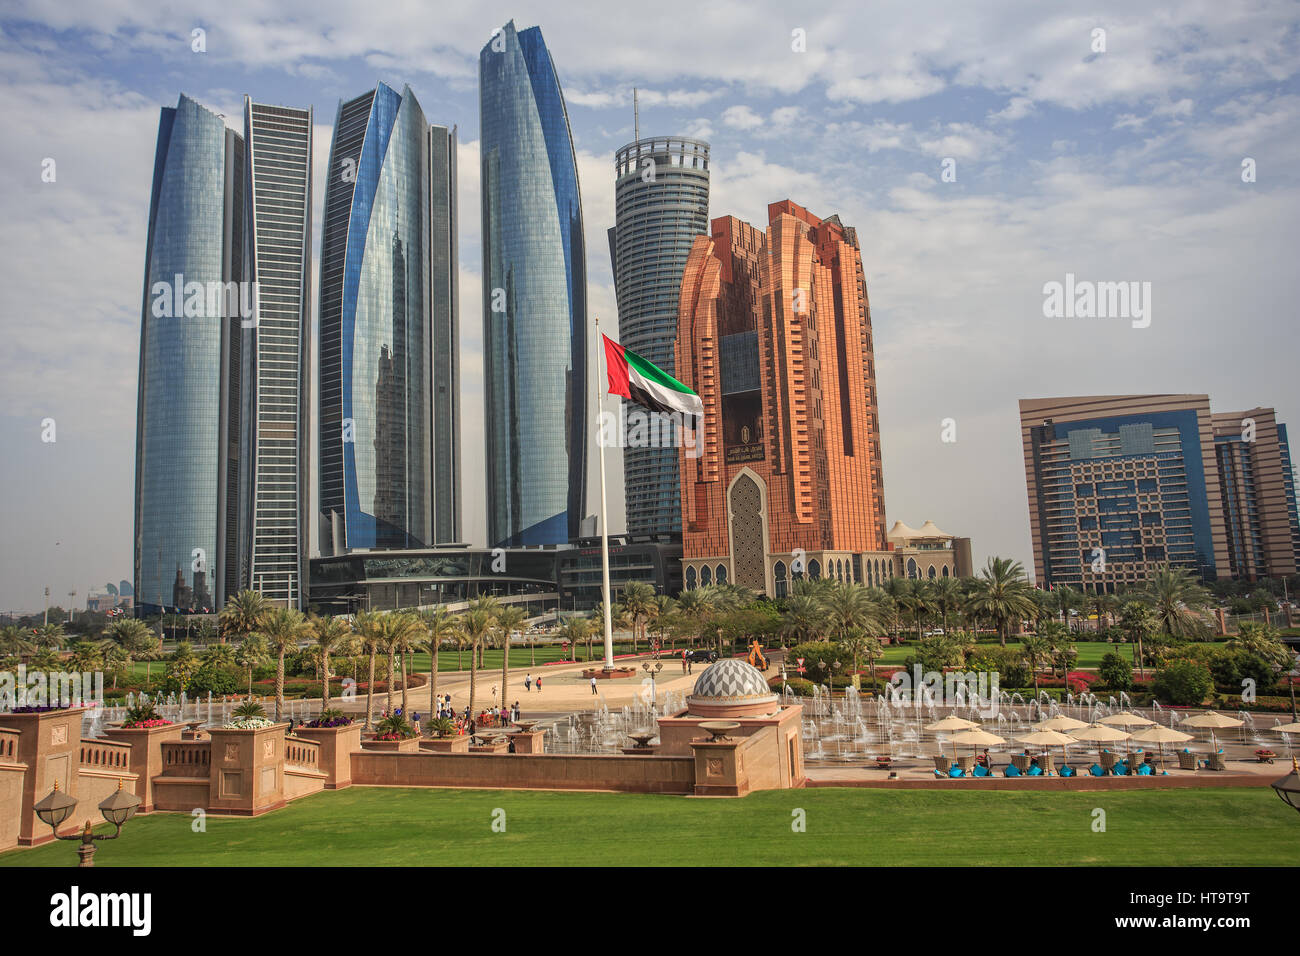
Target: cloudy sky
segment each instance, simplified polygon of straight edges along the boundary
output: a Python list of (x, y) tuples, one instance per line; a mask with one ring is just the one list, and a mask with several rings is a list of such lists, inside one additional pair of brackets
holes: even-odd
[[(134, 432), (145, 228), (159, 109), (185, 92), (240, 126), (243, 98), (315, 108), (317, 239), (324, 167), (337, 103), (382, 81), (412, 87), (431, 122), (459, 125), (466, 489), (479, 488), (481, 403), (477, 55), (495, 27), (541, 25), (565, 90), (580, 164), (593, 310), (612, 320), (616, 314), (605, 229), (613, 222), (613, 151), (633, 138), (632, 87), (641, 89), (641, 132), (707, 138), (713, 146), (711, 213), (762, 222), (767, 203), (787, 198), (859, 228), (875, 329), (888, 517), (972, 536), (977, 561), (996, 553), (1032, 563), (1016, 401), (1023, 397), (1126, 392), (1207, 392), (1219, 411), (1269, 405), (1300, 428), (1296, 364), (1297, 240), (1300, 236), (1300, 27), (1293, 2), (1201, 0), (1140, 6), (1130, 3), (821, 2), (807, 5), (752, 0), (439, 4), (280, 0), (276, 2), (10, 1), (0, 22), (0, 174), (4, 349), (0, 351), (1, 611), (40, 608), (46, 584), (56, 602), (131, 575)], [(1043, 286), (1070, 273), (1084, 280), (1151, 282), (1151, 321), (1043, 317)], [(467, 537), (484, 543), (483, 502), (468, 502)], [(613, 474), (611, 527), (622, 527), (621, 483)], [(45, 418), (55, 419), (57, 441), (41, 441)], [(956, 420), (956, 442), (941, 441), (946, 418)], [(193, 52), (193, 30), (204, 30), (206, 52)], [(42, 181), (45, 159), (55, 160), (55, 182)]]

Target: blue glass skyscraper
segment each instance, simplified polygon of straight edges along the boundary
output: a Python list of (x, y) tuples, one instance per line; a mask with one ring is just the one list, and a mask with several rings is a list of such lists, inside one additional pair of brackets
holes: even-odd
[(226, 127), (222, 118), (183, 94), (175, 107), (161, 110), (148, 224), (138, 389), (136, 474), (134, 512), (134, 586), (138, 613), (155, 613), (160, 609), (214, 608), (238, 587), (241, 544), (239, 513), (242, 396), (241, 381), (243, 323), (250, 300), (246, 282), (244, 139)]
[[(355, 550), (417, 548), (435, 543), (435, 524), (441, 536), (455, 537), (459, 532), (454, 480), (435, 485), (434, 407), (438, 401), (453, 403), (438, 421), (455, 429), (455, 230), (454, 133), (426, 124), (422, 109), (408, 86), (401, 94), (381, 82), (374, 90), (339, 105), (326, 187), (321, 258), (319, 445), (320, 470), (321, 554), (330, 555)], [(431, 169), (431, 142), (442, 151)], [(437, 268), (439, 273), (431, 300), (431, 270)], [(435, 521), (435, 508), (446, 508), (443, 522)], [(452, 434), (443, 449), (457, 448)], [(431, 255), (433, 242), (447, 247)]]
[(488, 542), (494, 546), (562, 543), (579, 534), (585, 499), (587, 430), (587, 330), (584, 232), (576, 160), (564, 99), (552, 60), (537, 26), (517, 33), (512, 21), (496, 33), (480, 53), (480, 87), (486, 471)]

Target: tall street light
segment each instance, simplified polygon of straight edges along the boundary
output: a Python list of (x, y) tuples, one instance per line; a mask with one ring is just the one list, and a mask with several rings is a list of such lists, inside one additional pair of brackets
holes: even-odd
[(78, 841), (79, 868), (94, 867), (93, 859), (96, 848), (95, 841), (110, 840), (119, 838), (122, 827), (135, 813), (141, 802), (138, 796), (124, 791), (120, 780), (116, 791), (97, 806), (105, 820), (116, 827), (113, 835), (96, 835), (92, 833), (91, 822), (87, 820), (81, 833), (76, 835), (60, 835), (56, 829), (73, 814), (78, 801), (59, 789), (57, 782), (50, 794), (34, 805), (34, 810), (38, 818), (54, 830), (54, 837), (59, 840)]

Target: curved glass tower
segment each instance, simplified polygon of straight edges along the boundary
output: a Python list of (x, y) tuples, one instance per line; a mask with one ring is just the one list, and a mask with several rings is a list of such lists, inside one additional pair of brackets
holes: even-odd
[(513, 21), (496, 33), (480, 53), (481, 180), (484, 295), (484, 375), (488, 542), (492, 547), (563, 543), (578, 535), (585, 501), (587, 426), (587, 331), (584, 235), (577, 167), (563, 94), (549, 53), (537, 26), (516, 33)]
[(244, 308), (239, 296), (246, 278), (245, 249), (244, 143), (220, 117), (183, 94), (175, 107), (161, 110), (148, 227), (138, 387), (134, 562), (134, 584), (138, 613), (155, 613), (160, 609), (213, 609), (238, 586), (242, 319)]
[(319, 442), (320, 470), (321, 554), (328, 555), (361, 549), (417, 548), (432, 544), (432, 385), (429, 310), (429, 129), (420, 105), (408, 87), (400, 94), (382, 82), (372, 91), (339, 105), (326, 188), (321, 258)]
[[(709, 143), (678, 137), (641, 138), (616, 151), (616, 224), (608, 233), (618, 303), (620, 343), (675, 376), (674, 354), (678, 317), (678, 301), (683, 273), (695, 236), (708, 233)], [(680, 534), (682, 530), (677, 447), (664, 440), (647, 447), (624, 447), (626, 521), (629, 534)], [(659, 436), (675, 433), (668, 419), (655, 415), (664, 421), (650, 430)]]

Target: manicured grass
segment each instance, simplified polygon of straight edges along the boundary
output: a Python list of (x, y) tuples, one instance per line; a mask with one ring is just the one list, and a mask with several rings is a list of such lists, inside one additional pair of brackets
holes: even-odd
[[(157, 814), (131, 821), (118, 841), (100, 845), (96, 866), (457, 865), (931, 865), (1160, 865), (1167, 866), (1296, 865), (1300, 820), (1268, 787), (1079, 793), (831, 789), (762, 792), (737, 800), (624, 794), (357, 788), (319, 794), (257, 819), (208, 818), (206, 833), (193, 833), (190, 814)], [(0, 866), (68, 866), (76, 861), (73, 847), (61, 843), (0, 854)], [(806, 813), (806, 832), (792, 832), (793, 811)], [(1105, 810), (1105, 833), (1093, 832), (1094, 809)], [(505, 832), (493, 832), (493, 813), (505, 812)]]
[[(1132, 644), (1111, 644), (1104, 641), (1078, 641), (1073, 644), (1079, 655), (1073, 666), (1077, 668), (1096, 669), (1099, 665), (1103, 656), (1109, 652), (1115, 651), (1131, 662), (1135, 659), (1135, 650)], [(906, 659), (918, 653), (914, 637), (910, 643), (902, 645), (890, 645), (885, 648), (883, 657), (878, 660), (878, 665), (888, 665), (897, 666), (903, 664)], [(1001, 646), (995, 642), (978, 644), (979, 650), (997, 648)], [(1007, 648), (1020, 648), (1020, 642), (1012, 640), (1008, 642)], [(1216, 649), (1224, 646), (1224, 642), (1207, 642)]]

